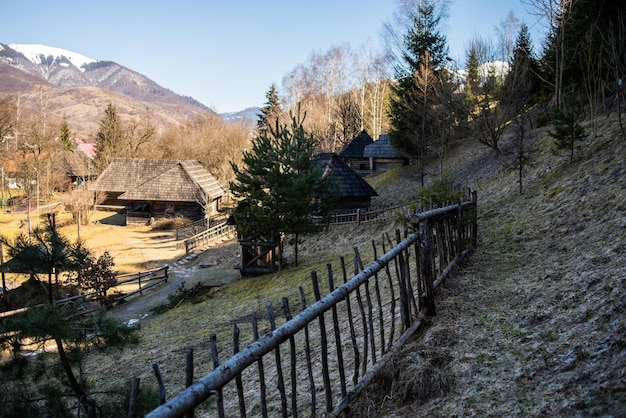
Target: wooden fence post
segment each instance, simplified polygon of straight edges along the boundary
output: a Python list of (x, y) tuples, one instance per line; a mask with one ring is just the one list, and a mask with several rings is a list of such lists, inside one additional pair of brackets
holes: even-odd
[[(185, 387), (187, 388), (193, 384), (194, 376), (193, 352), (193, 347), (188, 347), (186, 354)], [(187, 413), (186, 418), (194, 418), (194, 411), (193, 409)]]
[(158, 383), (159, 389), (159, 404), (161, 405), (165, 403), (166, 399), (166, 392), (163, 380), (157, 363), (153, 363), (153, 370)]
[(434, 283), (433, 275), (434, 261), (433, 252), (432, 233), (427, 220), (421, 220), (419, 225), (421, 246), (420, 254), (422, 261), (421, 265), (422, 269), (422, 276), (425, 286), (425, 295), (424, 306), (426, 306), (428, 315), (433, 316), (436, 314), (434, 299), (433, 281)]
[(135, 378), (133, 381), (129, 398), (129, 409), (128, 418), (135, 418), (137, 415), (136, 411), (137, 407), (137, 397), (139, 389), (140, 382), (140, 378)]

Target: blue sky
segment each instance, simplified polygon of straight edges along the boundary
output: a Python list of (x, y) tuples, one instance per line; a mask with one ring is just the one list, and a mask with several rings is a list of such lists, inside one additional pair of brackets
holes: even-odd
[[(312, 52), (324, 53), (334, 46), (348, 45), (355, 50), (369, 42), (376, 46), (380, 45), (383, 23), (392, 21), (399, 0), (320, 0), (312, 1), (290, 0), (179, 0), (175, 1), (145, 0), (72, 1), (22, 0), (7, 2), (1, 7), (0, 43), (42, 44), (77, 52), (97, 60), (110, 60), (143, 74), (176, 93), (193, 97), (220, 113), (241, 110), (251, 106), (261, 106), (265, 101), (265, 94), (273, 82), (280, 86), (285, 74), (306, 61)], [(517, 0), (452, 0), (446, 25), (451, 57), (462, 59), (468, 39), (478, 34), (483, 37), (492, 36), (497, 25), (504, 20), (510, 10), (522, 21), (533, 27), (537, 19), (526, 12), (526, 7)]]

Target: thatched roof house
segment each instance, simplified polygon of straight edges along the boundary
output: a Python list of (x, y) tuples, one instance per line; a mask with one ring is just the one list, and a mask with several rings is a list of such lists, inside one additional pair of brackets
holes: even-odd
[(357, 173), (346, 164), (337, 154), (331, 153), (319, 154), (315, 161), (316, 167), (320, 168), (322, 172), (322, 176), (328, 178), (330, 183), (330, 193), (336, 200), (334, 206), (335, 210), (360, 209), (369, 209), (371, 202), (371, 198), (378, 195), (376, 191)]
[(349, 167), (359, 174), (364, 175), (371, 173), (369, 158), (364, 157), (364, 153), (365, 147), (373, 143), (372, 137), (363, 129), (357, 136), (347, 143), (340, 153), (338, 155)]
[(393, 146), (388, 135), (387, 134), (383, 134), (378, 137), (380, 138), (371, 144), (366, 146), (364, 152), (364, 157), (369, 159), (370, 163), (370, 168), (372, 172), (377, 171), (386, 171), (392, 168), (409, 164), (410, 159), (402, 152)]
[(181, 215), (195, 220), (220, 210), (220, 202), (225, 190), (210, 173), (198, 161), (188, 160), (120, 159), (113, 160), (91, 186), (91, 190), (107, 194), (103, 205), (123, 206), (127, 213), (127, 223), (144, 222), (148, 219)]

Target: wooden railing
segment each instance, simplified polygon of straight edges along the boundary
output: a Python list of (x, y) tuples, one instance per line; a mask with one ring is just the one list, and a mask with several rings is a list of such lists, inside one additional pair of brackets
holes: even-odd
[[(435, 315), (435, 291), (476, 244), (476, 195), (472, 192), (467, 199), (454, 205), (413, 214), (408, 219), (403, 240), (401, 231), (396, 231), (395, 246), (387, 234), (378, 242), (372, 241), (374, 261), (366, 268), (358, 249), (354, 248), (354, 274), (350, 279), (347, 260), (340, 258), (339, 279), (331, 265), (327, 264), (326, 285), (330, 293), (323, 297), (317, 273), (311, 272), (312, 291), (315, 302), (307, 306), (307, 292), (300, 286), (300, 313), (292, 317), (293, 307), (287, 298), (282, 298), (282, 307), (276, 310), (270, 302), (267, 306), (267, 324), (254, 313), (250, 318), (252, 342), (241, 351), (241, 324), (234, 324), (233, 337), (220, 346), (214, 333), (209, 341), (214, 371), (193, 382), (193, 350), (187, 349), (186, 389), (148, 414), (149, 418), (192, 416), (195, 409), (221, 417), (255, 415), (266, 416), (337, 416), (342, 414), (383, 366), (424, 323), (426, 315)], [(165, 402), (165, 390), (158, 366), (154, 363), (153, 368), (159, 384), (160, 399)], [(235, 353), (220, 365), (220, 353)], [(266, 327), (271, 331), (260, 339), (258, 330)], [(134, 389), (139, 389), (139, 380), (135, 379)], [(337, 288), (334, 283), (340, 280), (344, 284)], [(277, 311), (282, 311), (282, 324), (279, 316)]]
[[(95, 291), (90, 293), (77, 295), (55, 300), (52, 303), (63, 306), (90, 301), (102, 300), (106, 300), (106, 304), (110, 306), (123, 300), (126, 300), (137, 295), (143, 295), (143, 292), (168, 280), (169, 265), (160, 268), (142, 272), (117, 276), (118, 280), (115, 285), (103, 290)], [(43, 306), (43, 304), (28, 307), (0, 313), (0, 318), (9, 317), (27, 310)], [(98, 308), (89, 309), (85, 307), (72, 316), (83, 315), (94, 311)], [(107, 292), (115, 295), (107, 299), (105, 296)]]
[[(392, 219), (400, 219), (406, 216), (410, 206), (408, 205), (402, 205), (376, 210), (369, 210), (359, 209), (338, 213), (333, 213), (328, 221), (329, 224), (342, 224), (355, 223), (359, 224), (374, 221), (388, 221)], [(320, 224), (323, 221), (319, 220)]]
[(165, 266), (160, 268), (138, 273), (122, 275), (117, 276), (118, 280), (115, 286), (109, 289), (119, 290), (125, 287), (132, 287), (133, 289), (113, 298), (112, 302), (115, 303), (132, 297), (138, 294), (143, 296), (143, 292), (162, 283), (167, 281), (169, 278), (169, 266)]
[(186, 254), (190, 253), (195, 249), (223, 237), (234, 233), (235, 229), (234, 225), (231, 225), (226, 222), (223, 222), (185, 240), (183, 242)]

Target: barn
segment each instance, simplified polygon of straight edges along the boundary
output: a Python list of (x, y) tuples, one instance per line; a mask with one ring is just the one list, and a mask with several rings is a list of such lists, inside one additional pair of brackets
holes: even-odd
[(89, 188), (95, 192), (104, 194), (102, 205), (122, 209), (126, 214), (126, 223), (144, 223), (154, 219), (182, 216), (194, 220), (209, 217), (220, 210), (221, 200), (226, 191), (212, 175), (197, 160), (170, 160), (117, 158), (113, 160)]

